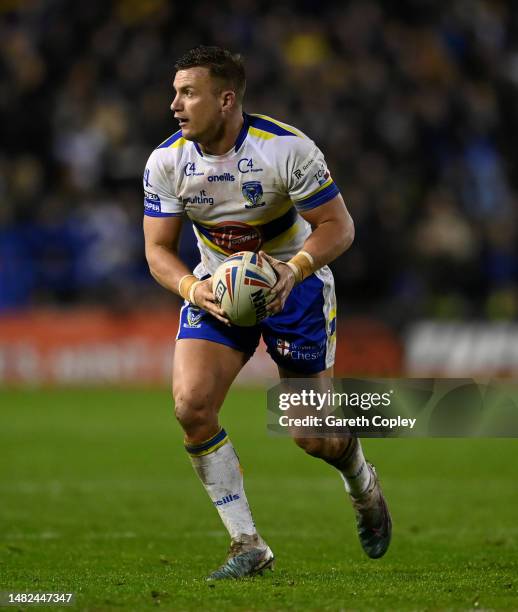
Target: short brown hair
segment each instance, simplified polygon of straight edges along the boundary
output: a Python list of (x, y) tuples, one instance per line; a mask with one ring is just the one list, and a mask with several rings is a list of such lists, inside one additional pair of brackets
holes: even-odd
[(246, 87), (246, 79), (243, 61), (239, 54), (233, 54), (228, 50), (215, 46), (205, 46), (201, 45), (190, 50), (177, 60), (174, 67), (176, 71), (183, 70), (195, 67), (207, 67), (211, 76), (222, 81), (233, 89), (239, 102), (242, 103)]

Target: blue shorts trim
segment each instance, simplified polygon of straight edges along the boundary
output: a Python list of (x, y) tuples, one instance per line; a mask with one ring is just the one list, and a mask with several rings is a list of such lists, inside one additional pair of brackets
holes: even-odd
[[(282, 312), (270, 317), (257, 326), (249, 327), (226, 326), (204, 310), (185, 302), (181, 310), (177, 339), (204, 339), (228, 346), (251, 356), (255, 351), (262, 335), (270, 355), (277, 365), (291, 372), (303, 374), (314, 374), (325, 370), (332, 365), (333, 355), (329, 354), (330, 336), (334, 336), (335, 324), (335, 310), (326, 303), (326, 290), (329, 294), (330, 286), (325, 288), (322, 280), (314, 274), (292, 289)], [(331, 297), (334, 305), (334, 290)]]
[(207, 340), (228, 346), (244, 353), (251, 357), (259, 344), (261, 333), (259, 326), (250, 327), (246, 328), (234, 326), (229, 327), (225, 325), (206, 311), (185, 301), (181, 309), (178, 333), (176, 339), (202, 339)]

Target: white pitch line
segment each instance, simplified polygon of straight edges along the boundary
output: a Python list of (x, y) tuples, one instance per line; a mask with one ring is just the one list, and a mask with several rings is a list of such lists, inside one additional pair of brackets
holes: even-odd
[[(68, 538), (70, 536), (61, 534), (57, 532), (46, 532), (27, 534), (18, 533), (12, 534), (4, 534), (3, 539), (7, 541), (12, 540), (44, 540)], [(136, 533), (127, 531), (129, 532), (118, 532), (96, 533), (79, 534), (76, 536), (80, 539), (93, 539), (91, 540), (100, 539), (132, 539), (137, 537)]]
[(161, 480), (157, 481), (141, 480), (115, 480), (71, 482), (49, 481), (23, 481), (8, 483), (0, 483), (0, 492), (17, 492), (30, 494), (35, 493), (48, 492), (54, 494), (60, 494), (64, 492), (77, 491), (90, 492), (108, 488), (112, 490), (127, 491), (137, 490), (156, 491), (157, 489), (168, 490), (173, 490), (173, 480)]

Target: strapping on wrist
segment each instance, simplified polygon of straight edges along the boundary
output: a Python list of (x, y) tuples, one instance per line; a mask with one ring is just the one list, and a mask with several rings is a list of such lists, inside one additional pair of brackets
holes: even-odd
[(186, 274), (180, 278), (178, 285), (178, 292), (183, 299), (190, 301), (190, 297), (193, 286), (195, 283), (199, 282), (198, 278), (192, 274)]
[(189, 302), (194, 305), (198, 305), (195, 299), (195, 292), (196, 288), (204, 281), (198, 280), (191, 285), (191, 287), (189, 293)]
[(292, 270), (294, 274), (296, 283), (298, 284), (313, 273), (316, 269), (314, 260), (311, 254), (306, 251), (301, 250), (286, 263)]

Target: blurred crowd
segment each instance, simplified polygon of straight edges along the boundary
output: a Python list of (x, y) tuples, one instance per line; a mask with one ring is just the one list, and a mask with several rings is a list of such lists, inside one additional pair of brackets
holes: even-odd
[[(416, 316), (512, 318), (518, 316), (517, 163), (513, 140), (518, 137), (518, 15), (511, 0), (452, 0), (446, 4), (429, 0), (369, 1), (251, 0), (201, 1), (187, 5), (167, 0), (67, 0), (11, 0), (0, 4), (0, 310), (37, 305), (105, 304), (118, 308), (168, 303), (171, 299), (149, 276), (143, 254), (141, 174), (149, 152), (177, 128), (169, 109), (174, 60), (196, 44), (218, 44), (244, 54), (248, 79), (245, 110), (270, 115), (304, 130), (322, 149), (356, 223), (356, 244), (333, 265), (342, 313), (359, 312), (382, 316), (397, 324)], [(187, 226), (183, 239), (184, 256), (194, 262), (191, 230)]]

